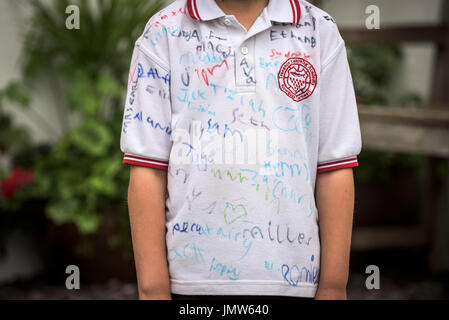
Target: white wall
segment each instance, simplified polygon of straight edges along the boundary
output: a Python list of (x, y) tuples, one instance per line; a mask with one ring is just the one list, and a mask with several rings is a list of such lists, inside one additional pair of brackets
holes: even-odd
[(436, 24), (440, 21), (442, 6), (444, 0), (321, 0), (321, 8), (332, 15), (340, 26), (351, 27), (365, 27), (365, 8), (370, 5), (375, 5), (380, 8), (381, 20), (381, 26), (398, 26), (406, 24), (414, 24), (418, 25), (427, 24)]
[[(438, 25), (442, 18), (442, 12), (443, 0), (334, 0), (321, 0), (322, 8), (334, 17), (340, 28), (345, 27), (357, 27), (364, 28), (366, 19), (365, 8), (370, 5), (377, 5), (380, 10), (380, 18), (381, 28), (390, 26), (417, 25)], [(425, 43), (404, 43), (403, 47), (404, 53), (404, 61), (402, 62), (400, 74), (397, 75), (395, 87), (392, 91), (397, 97), (406, 92), (416, 92), (424, 98), (425, 103), (428, 103), (431, 93), (436, 53), (436, 48), (434, 45)]]
[[(27, 10), (22, 1), (10, 0), (0, 0), (0, 41), (1, 45), (0, 54), (0, 89), (5, 86), (12, 80), (21, 80), (20, 73), (21, 69), (22, 35), (25, 30), (24, 26), (29, 24), (27, 17)], [(36, 93), (33, 97), (32, 108), (48, 122), (51, 129), (46, 129), (33, 119), (35, 115), (29, 112), (23, 112), (20, 108), (13, 106), (8, 106), (6, 110), (10, 111), (17, 123), (29, 127), (32, 131), (32, 139), (37, 142), (48, 141), (53, 141), (55, 137), (61, 130), (55, 111), (57, 106), (56, 99), (48, 87), (39, 82), (33, 84)]]

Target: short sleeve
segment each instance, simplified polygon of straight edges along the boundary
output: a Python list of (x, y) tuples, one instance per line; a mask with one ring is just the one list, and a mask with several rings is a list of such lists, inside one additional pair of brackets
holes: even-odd
[(321, 82), (319, 126), (319, 134), (318, 165), (317, 169), (318, 173), (344, 168), (357, 167), (358, 163), (357, 157), (361, 150), (361, 136), (355, 94), (345, 46), (343, 40), (332, 54), (323, 64), (321, 74)]
[(169, 68), (147, 49), (137, 42), (132, 57), (122, 127), (120, 146), (124, 155), (123, 164), (143, 166), (167, 170), (171, 146), (171, 114), (170, 91), (170, 75)]

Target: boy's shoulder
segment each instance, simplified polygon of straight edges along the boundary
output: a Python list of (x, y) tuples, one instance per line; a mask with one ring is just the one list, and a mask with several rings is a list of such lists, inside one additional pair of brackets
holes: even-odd
[(305, 0), (299, 0), (303, 9), (302, 15), (306, 19), (314, 20), (318, 31), (316, 35), (320, 44), (321, 51), (321, 55), (323, 58), (323, 62), (335, 52), (340, 46), (344, 44), (344, 40), (341, 36), (336, 20), (327, 12), (322, 9), (315, 6)]
[(160, 57), (163, 61), (168, 49), (167, 39), (167, 35), (178, 33), (185, 24), (189, 23), (190, 17), (186, 7), (186, 0), (176, 0), (159, 11), (149, 18), (145, 28), (136, 42), (136, 46), (147, 52), (151, 52)]
[(157, 29), (170, 26), (171, 25), (179, 25), (179, 23), (185, 21), (185, 18), (189, 17), (188, 11), (186, 7), (186, 0), (176, 0), (162, 9), (151, 17), (150, 17), (148, 22), (147, 27), (151, 26), (153, 29)]
[(312, 4), (305, 0), (299, 0), (302, 10), (302, 15), (306, 17), (313, 18), (321, 24), (319, 25), (327, 26), (331, 28), (336, 28), (337, 26), (335, 19), (327, 12), (320, 8)]

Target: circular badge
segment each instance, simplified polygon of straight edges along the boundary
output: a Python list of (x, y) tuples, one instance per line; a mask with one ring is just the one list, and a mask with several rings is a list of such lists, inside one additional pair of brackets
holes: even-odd
[(294, 58), (290, 58), (282, 64), (278, 74), (278, 78), (279, 88), (288, 96), (295, 101), (298, 102), (307, 98), (313, 94), (317, 84), (317, 75), (315, 69), (311, 63), (301, 58), (296, 57)]

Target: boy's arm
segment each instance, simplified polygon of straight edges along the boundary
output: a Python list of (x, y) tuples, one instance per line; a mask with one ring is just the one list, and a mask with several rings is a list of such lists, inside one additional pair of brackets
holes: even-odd
[(348, 277), (349, 261), (352, 229), (354, 202), (354, 185), (352, 168), (347, 169), (342, 169), (318, 174), (316, 184), (316, 197), (319, 219), (321, 250), (321, 258), (320, 277), (319, 284), (315, 299), (346, 299), (346, 288)]
[(131, 166), (130, 180), (128, 194), (128, 203), (134, 253), (137, 275), (139, 299), (164, 300), (171, 300), (165, 238), (165, 198), (166, 190), (167, 172), (163, 170), (135, 166)]

